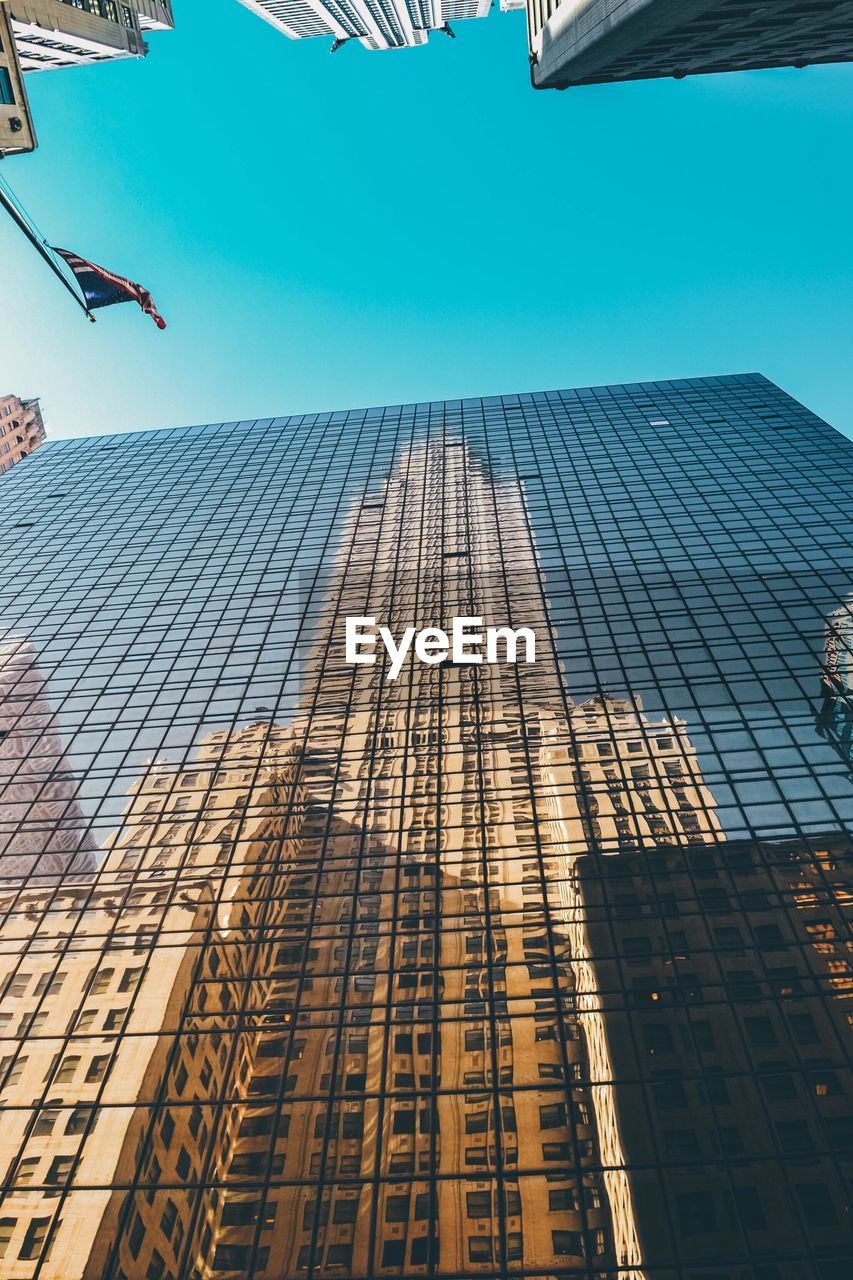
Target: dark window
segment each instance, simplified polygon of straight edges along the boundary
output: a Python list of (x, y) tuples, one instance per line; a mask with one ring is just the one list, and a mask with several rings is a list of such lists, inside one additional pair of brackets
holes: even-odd
[(825, 1183), (810, 1183), (796, 1185), (796, 1191), (804, 1217), (809, 1228), (830, 1228), (837, 1225), (838, 1219), (831, 1193)]
[(552, 1243), (553, 1253), (558, 1256), (584, 1256), (583, 1237), (581, 1232), (568, 1230), (554, 1230), (552, 1234)]
[(778, 1038), (770, 1018), (761, 1016), (745, 1017), (744, 1023), (748, 1039), (751, 1045), (758, 1048), (773, 1047), (778, 1044)]
[(415, 1111), (412, 1109), (396, 1109), (393, 1114), (393, 1120), (392, 1129), (395, 1134), (415, 1134)]
[(745, 1230), (760, 1230), (766, 1227), (766, 1220), (760, 1195), (756, 1187), (735, 1187), (734, 1195), (741, 1224)]
[(539, 1107), (540, 1119), (540, 1129), (544, 1130), (566, 1126), (566, 1111), (565, 1104), (561, 1103), (555, 1103)]
[(491, 1193), (488, 1191), (479, 1191), (477, 1192), (468, 1192), (466, 1197), (467, 1211), (467, 1217), (472, 1218), (491, 1217), (492, 1212), (491, 1201)]
[(385, 1220), (388, 1222), (401, 1222), (408, 1221), (409, 1216), (410, 1196), (407, 1194), (394, 1194), (387, 1197), (385, 1208)]
[(406, 1244), (405, 1240), (390, 1240), (383, 1243), (381, 1265), (384, 1267), (400, 1267), (404, 1265)]
[(675, 1201), (679, 1227), (685, 1236), (714, 1233), (718, 1227), (714, 1203), (710, 1193), (702, 1192), (686, 1192), (676, 1194)]
[(468, 1247), (469, 1259), (472, 1262), (483, 1263), (491, 1263), (493, 1260), (493, 1242), (491, 1237), (469, 1237), (468, 1242)]
[(15, 100), (11, 78), (9, 71), (5, 67), (0, 67), (0, 104), (5, 105), (14, 105)]

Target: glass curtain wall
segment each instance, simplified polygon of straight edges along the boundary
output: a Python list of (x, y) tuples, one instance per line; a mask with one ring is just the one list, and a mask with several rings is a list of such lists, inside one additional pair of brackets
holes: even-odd
[[(850, 932), (853, 685), (853, 445), (761, 376), (743, 375), (404, 406), (49, 443), (0, 482), (8, 535), (0, 595), (0, 1273), (9, 1280), (281, 1280), (410, 1277), (636, 1280), (836, 1280), (853, 1267), (848, 1198), (853, 1146)], [(398, 634), (467, 617), (536, 633), (536, 663), (405, 662), (396, 680), (380, 645), (374, 666), (346, 663), (345, 619), (369, 616)]]

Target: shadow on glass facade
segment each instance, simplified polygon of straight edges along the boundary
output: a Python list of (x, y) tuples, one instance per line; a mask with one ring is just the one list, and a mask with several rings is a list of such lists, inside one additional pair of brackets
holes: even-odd
[[(836, 1280), (853, 1266), (848, 1200), (853, 1137), (850, 1056), (850, 611), (852, 446), (758, 374), (389, 408), (52, 443), (1, 482), (10, 525), (29, 527), (3, 574), (0, 664), (0, 1274), (12, 1280), (296, 1280), (306, 1277), (584, 1277), (617, 1280)], [(407, 663), (394, 681), (379, 649), (375, 666), (346, 664), (344, 618), (369, 615), (392, 628), (447, 626), (455, 615), (536, 631), (537, 663)]]

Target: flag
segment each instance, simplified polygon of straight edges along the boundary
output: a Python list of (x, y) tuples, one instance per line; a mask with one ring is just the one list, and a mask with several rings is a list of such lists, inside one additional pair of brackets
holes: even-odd
[(71, 252), (54, 246), (53, 251), (61, 256), (71, 269), (83, 294), (89, 309), (95, 309), (130, 301), (136, 301), (146, 315), (150, 315), (159, 329), (166, 329), (166, 323), (155, 307), (151, 294), (140, 285), (86, 260)]

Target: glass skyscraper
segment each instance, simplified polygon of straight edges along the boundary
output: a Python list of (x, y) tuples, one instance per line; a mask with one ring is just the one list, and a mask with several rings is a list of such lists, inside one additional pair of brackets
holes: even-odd
[[(0, 1268), (4, 1280), (255, 1280), (404, 1277), (635, 1280), (839, 1280), (853, 1271), (849, 1186), (853, 1153), (850, 914), (853, 801), (853, 445), (758, 374), (369, 409), (49, 443), (0, 481), (8, 537), (0, 593)], [(395, 680), (380, 646), (373, 666), (346, 660), (345, 620), (356, 616), (391, 629), (449, 627), (454, 616), (536, 633), (536, 662), (405, 661)]]

